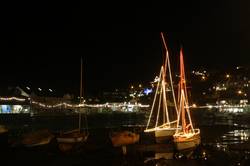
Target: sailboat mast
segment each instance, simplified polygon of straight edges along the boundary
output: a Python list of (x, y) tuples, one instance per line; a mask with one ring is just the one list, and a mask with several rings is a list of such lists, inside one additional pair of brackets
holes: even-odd
[(166, 50), (166, 57), (162, 59), (164, 59), (164, 69), (165, 71), (163, 72), (166, 72), (167, 65), (168, 63), (167, 64), (168, 56), (168, 51), (165, 39), (163, 34), (161, 31), (161, 36), (164, 46), (164, 47)]
[(166, 50), (166, 56), (164, 60), (163, 61), (163, 74), (162, 78), (163, 76), (162, 80), (163, 94), (163, 106), (164, 112), (163, 119), (164, 117), (163, 123), (165, 123), (165, 118), (167, 119), (167, 123), (169, 123), (170, 122), (168, 110), (167, 104), (166, 93), (166, 77), (167, 65), (168, 65), (167, 61), (169, 60), (168, 57), (168, 52), (166, 43), (162, 32), (161, 33), (161, 37), (163, 41), (164, 47)]
[(182, 69), (183, 75), (182, 73), (183, 77), (183, 93), (184, 93), (183, 97), (185, 98), (184, 103), (185, 109), (186, 109), (189, 121), (189, 125), (191, 125), (191, 128), (194, 133), (194, 130), (192, 121), (189, 108), (189, 104), (187, 90), (186, 84), (185, 71), (183, 56), (183, 51), (181, 48), (181, 55), (182, 63), (183, 71)]
[(82, 88), (82, 76), (83, 70), (82, 72), (83, 69), (82, 64), (83, 66), (83, 61), (81, 56), (81, 68), (80, 72), (81, 70), (80, 75), (80, 104), (82, 100), (81, 101), (83, 93)]
[(169, 56), (168, 49), (166, 42), (166, 41), (162, 32), (161, 31), (161, 36), (166, 52), (166, 56), (164, 64), (164, 66), (165, 72), (164, 70), (165, 74), (168, 66), (169, 75), (170, 83), (170, 84), (172, 92), (173, 100), (176, 112), (177, 117), (178, 116), (178, 112), (176, 100), (174, 90), (172, 76), (170, 62)]
[[(82, 85), (82, 79), (83, 75), (82, 77), (83, 71), (82, 72), (83, 68), (82, 65), (83, 67), (83, 61), (81, 56), (81, 64), (80, 79), (80, 97), (79, 102), (81, 105), (82, 101), (82, 94), (83, 96), (82, 92), (83, 94)], [(79, 133), (81, 130), (81, 106), (80, 104), (79, 111)]]
[(185, 81), (184, 68), (183, 58), (182, 49), (180, 51), (180, 85), (181, 105), (180, 112), (181, 110), (182, 125), (184, 132), (185, 130), (186, 125), (185, 112), (185, 105), (184, 100), (186, 97), (185, 93), (186, 91), (185, 86), (186, 88), (185, 83)]

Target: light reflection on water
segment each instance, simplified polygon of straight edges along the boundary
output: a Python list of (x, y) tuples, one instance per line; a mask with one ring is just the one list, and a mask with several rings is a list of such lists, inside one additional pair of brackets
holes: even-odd
[[(233, 150), (229, 150), (230, 146), (240, 145), (246, 143), (248, 143), (249, 139), (250, 131), (250, 129), (235, 129), (230, 131), (229, 131), (224, 134), (220, 136), (219, 140), (216, 140), (213, 142), (209, 144), (211, 145), (217, 149), (226, 152), (226, 151), (228, 152)], [(237, 150), (241, 150), (240, 148)]]
[[(209, 116), (205, 117), (200, 115), (202, 114), (198, 114), (197, 118), (193, 120), (201, 128), (202, 146), (204, 147), (205, 151), (199, 153), (205, 156), (201, 157), (203, 160), (208, 160), (212, 163), (220, 164), (223, 165), (225, 161), (229, 164), (244, 165), (244, 163), (249, 162), (250, 158), (250, 138), (249, 140), (250, 132), (250, 124), (249, 122), (250, 118), (250, 114), (245, 115), (233, 115), (229, 116), (226, 114), (222, 114), (218, 115)], [(169, 160), (167, 161), (161, 161), (154, 165), (171, 165)], [(159, 154), (154, 157), (159, 160)], [(165, 157), (168, 158), (169, 154)], [(175, 165), (177, 162), (175, 159)]]
[(246, 141), (248, 141), (250, 133), (250, 130), (246, 129), (247, 130), (239, 129), (241, 130), (235, 129), (237, 130), (230, 131), (225, 134), (221, 136), (223, 144), (233, 144), (242, 143)]

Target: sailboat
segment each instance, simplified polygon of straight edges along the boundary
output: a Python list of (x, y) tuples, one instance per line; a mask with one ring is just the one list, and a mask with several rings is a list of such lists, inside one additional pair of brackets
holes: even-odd
[[(147, 124), (146, 128), (143, 132), (155, 132), (156, 142), (159, 143), (163, 142), (172, 138), (176, 131), (180, 129), (180, 126), (177, 125), (177, 117), (178, 111), (175, 96), (172, 78), (171, 69), (168, 51), (166, 43), (164, 37), (163, 33), (161, 33), (161, 38), (162, 38), (166, 53), (165, 60), (164, 64), (161, 67), (161, 69), (158, 77), (158, 81), (153, 101), (149, 118)], [(157, 113), (154, 127), (149, 128), (150, 124), (152, 120), (152, 116), (154, 111), (157, 111)], [(167, 98), (167, 91), (172, 91), (171, 95)], [(168, 76), (169, 82), (167, 82), (167, 78), (166, 74), (168, 70)], [(170, 100), (173, 100), (171, 106)], [(158, 103), (155, 102), (158, 101)]]
[(57, 136), (57, 141), (59, 145), (59, 149), (62, 151), (68, 151), (72, 149), (73, 147), (79, 143), (81, 143), (86, 142), (89, 135), (87, 124), (87, 119), (85, 114), (86, 130), (87, 131), (81, 131), (81, 115), (82, 107), (84, 104), (84, 100), (82, 100), (83, 92), (82, 79), (83, 69), (82, 64), (83, 66), (82, 57), (81, 59), (81, 63), (80, 88), (80, 97), (79, 112), (79, 116), (78, 121), (79, 119), (79, 124), (78, 129), (76, 129), (68, 131), (61, 133)]
[(182, 48), (180, 51), (180, 79), (178, 93), (179, 112), (178, 117), (177, 125), (181, 125), (182, 126), (181, 130), (176, 130), (176, 132), (173, 136), (175, 145), (177, 150), (183, 150), (193, 148), (200, 144), (200, 129), (196, 128), (193, 127), (192, 121), (189, 108), (189, 104), (188, 100), (186, 84), (185, 73), (184, 66), (184, 62)]

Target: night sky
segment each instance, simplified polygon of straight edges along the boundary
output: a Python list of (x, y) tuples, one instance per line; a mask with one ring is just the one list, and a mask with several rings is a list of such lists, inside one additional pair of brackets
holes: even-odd
[(1, 35), (0, 40), (1, 50), (1, 68), (0, 72), (1, 80), (0, 86), (16, 85), (46, 88), (52, 88), (62, 93), (78, 93), (80, 74), (80, 59), (82, 55), (84, 62), (84, 87), (87, 93), (92, 94), (100, 91), (118, 88), (126, 88), (134, 83), (150, 82), (159, 71), (163, 56), (162, 43), (160, 37), (160, 31), (165, 32), (170, 52), (170, 58), (174, 67), (178, 67), (178, 49), (183, 45), (186, 67), (191, 70), (203, 66), (211, 69), (216, 68), (225, 68), (229, 66), (250, 65), (250, 46), (250, 18), (250, 2), (228, 0), (216, 1), (196, 1), (168, 1), (164, 4), (115, 4), (101, 3), (86, 4), (78, 2), (72, 3), (37, 3), (1, 4)]

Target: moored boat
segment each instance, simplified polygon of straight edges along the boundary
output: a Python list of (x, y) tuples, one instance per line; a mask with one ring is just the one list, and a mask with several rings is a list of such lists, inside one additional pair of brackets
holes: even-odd
[(43, 129), (39, 130), (27, 133), (23, 135), (21, 140), (21, 144), (26, 147), (37, 147), (46, 145), (50, 144), (55, 137), (54, 134), (53, 134), (47, 129)]
[[(175, 134), (176, 130), (180, 129), (180, 126), (177, 125), (177, 117), (178, 111), (176, 103), (174, 90), (173, 85), (169, 56), (168, 51), (165, 40), (162, 32), (161, 35), (164, 45), (166, 53), (165, 57), (165, 61), (164, 63), (161, 67), (160, 73), (158, 77), (157, 84), (153, 101), (151, 108), (150, 116), (149, 117), (146, 128), (143, 132), (153, 132), (155, 133), (155, 137), (156, 143), (163, 143), (173, 138), (174, 133)], [(154, 126), (150, 124), (153, 119), (153, 114), (156, 114), (156, 118)], [(167, 93), (170, 92), (170, 94)]]
[(165, 142), (163, 141), (171, 138), (172, 138), (172, 137), (175, 133), (177, 129), (181, 129), (176, 127), (177, 126), (177, 122), (176, 120), (169, 123), (166, 123), (162, 125), (157, 127), (157, 131), (156, 129), (155, 132), (156, 142), (158, 143)]
[(198, 146), (201, 142), (200, 137), (200, 129), (194, 129), (194, 132), (189, 133), (185, 133), (185, 134), (182, 132), (179, 133), (174, 135), (174, 141), (176, 145), (176, 149), (179, 150), (191, 149)]
[(89, 134), (88, 132), (87, 117), (86, 113), (84, 114), (86, 126), (86, 130), (84, 131), (81, 130), (82, 116), (81, 112), (82, 106), (83, 104), (84, 106), (84, 100), (82, 100), (83, 96), (83, 84), (82, 80), (83, 70), (83, 62), (81, 57), (81, 63), (80, 82), (80, 93), (79, 112), (79, 119), (78, 117), (79, 124), (77, 129), (75, 129), (68, 131), (62, 132), (58, 134), (57, 135), (57, 140), (59, 148), (61, 151), (66, 152), (72, 150), (80, 144), (86, 142), (88, 138)]
[(139, 141), (140, 137), (140, 135), (136, 133), (129, 131), (126, 130), (126, 131), (113, 132), (110, 136), (110, 137), (113, 147), (117, 147), (124, 146), (128, 145), (133, 144)]
[(200, 129), (196, 129), (193, 127), (192, 118), (191, 118), (187, 93), (186, 83), (184, 66), (184, 62), (182, 50), (181, 48), (180, 55), (180, 78), (178, 94), (179, 94), (178, 99), (179, 106), (178, 117), (177, 125), (181, 124), (182, 127), (181, 130), (176, 130), (176, 133), (172, 136), (174, 137), (174, 141), (177, 150), (184, 150), (197, 147), (200, 143)]
[(75, 129), (77, 130), (73, 130), (58, 134), (57, 139), (58, 142), (61, 143), (75, 143), (85, 141), (87, 140), (87, 135), (84, 133), (78, 131), (80, 130)]

